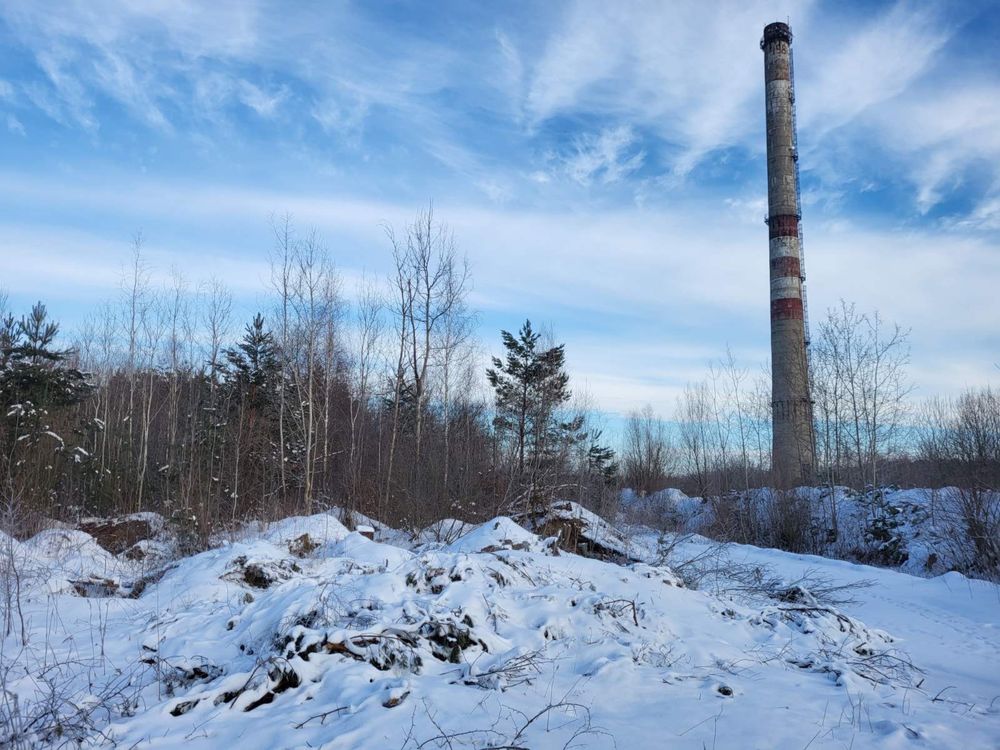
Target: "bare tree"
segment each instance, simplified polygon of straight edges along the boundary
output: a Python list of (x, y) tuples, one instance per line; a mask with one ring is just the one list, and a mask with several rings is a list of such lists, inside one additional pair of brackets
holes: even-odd
[[(203, 324), (207, 336), (205, 353), (209, 379), (213, 394), (217, 386), (220, 366), (220, 353), (229, 336), (232, 324), (232, 294), (218, 278), (212, 277), (202, 285), (202, 295), (204, 299)], [(170, 310), (171, 330), (173, 335), (176, 318), (179, 312), (175, 303)], [(175, 344), (171, 337), (170, 346), (172, 355)]]
[(332, 462), (339, 451), (333, 447), (333, 431), (335, 426), (336, 398), (335, 388), (339, 384), (341, 361), (345, 353), (341, 345), (341, 325), (344, 314), (344, 303), (342, 297), (341, 280), (331, 263), (328, 268), (322, 283), (321, 359), (322, 403), (320, 410), (322, 417), (322, 427), (320, 431), (322, 442), (320, 475), (323, 479), (324, 485), (328, 486), (332, 470)]
[(303, 500), (308, 513), (313, 507), (318, 427), (320, 422), (318, 411), (317, 392), (323, 330), (331, 312), (326, 306), (325, 294), (332, 273), (327, 252), (314, 233), (295, 245), (291, 305), (294, 316), (294, 337), (287, 342), (284, 354), (293, 361), (289, 371), (296, 394), (295, 414), (298, 436), (302, 443)]
[(286, 433), (288, 429), (288, 408), (285, 384), (289, 378), (288, 360), (285, 353), (290, 349), (292, 335), (291, 328), (295, 238), (290, 214), (286, 214), (280, 218), (272, 217), (271, 226), (275, 243), (270, 257), (271, 277), (271, 284), (277, 295), (278, 342), (280, 354), (282, 386), (279, 390), (279, 415), (278, 424), (279, 464), (282, 496), (288, 493), (287, 469), (287, 457), (288, 443)]
[(816, 390), (819, 402), (820, 438), (827, 463), (834, 462), (834, 468), (826, 468), (831, 482), (840, 460), (850, 454), (859, 484), (878, 485), (880, 462), (898, 450), (903, 422), (907, 412), (907, 397), (912, 389), (906, 374), (909, 357), (908, 331), (896, 325), (888, 326), (877, 312), (870, 314), (858, 313), (855, 306), (842, 301), (839, 308), (831, 309), (820, 326), (819, 339), (813, 354)]
[[(397, 337), (395, 369), (392, 376), (392, 424), (384, 498), (389, 499), (403, 416), (408, 420), (412, 441), (409, 485), (419, 495), (426, 493), (422, 477), (427, 409), (438, 370), (450, 368), (467, 336), (464, 305), (469, 279), (468, 263), (458, 255), (453, 236), (445, 225), (435, 221), (432, 208), (416, 216), (416, 220), (405, 228), (404, 236), (398, 236), (391, 227), (386, 230), (392, 249), (395, 268), (390, 283), (392, 290), (390, 312), (394, 319)], [(450, 372), (439, 380), (442, 385), (450, 385)]]
[(439, 373), (443, 423), (443, 469), (441, 485), (445, 501), (450, 504), (451, 430), (455, 397), (455, 383), (461, 373), (469, 371), (474, 355), (474, 350), (470, 345), (474, 321), (466, 303), (467, 288), (470, 276), (467, 259), (463, 257), (459, 262), (453, 255), (447, 259), (445, 271), (445, 283), (441, 307), (443, 311), (435, 345), (435, 364)]
[(152, 436), (154, 401), (162, 339), (168, 323), (168, 312), (152, 294), (149, 307), (142, 319), (140, 347), (140, 370), (143, 376), (141, 387), (141, 399), (139, 421), (140, 429), (139, 438), (138, 473), (135, 497), (135, 512), (142, 510), (150, 452), (150, 444)]
[(711, 402), (710, 392), (706, 384), (702, 382), (697, 384), (688, 384), (679, 399), (676, 416), (683, 453), (684, 470), (695, 480), (697, 493), (705, 499), (711, 495), (710, 479), (712, 443), (710, 431), (714, 412)]
[(657, 417), (651, 405), (646, 405), (641, 409), (630, 413), (626, 421), (622, 456), (625, 484), (640, 494), (644, 494), (664, 488), (668, 475), (676, 469), (676, 450), (670, 440), (663, 421)]
[(354, 330), (354, 390), (349, 406), (350, 436), (348, 463), (349, 476), (348, 497), (352, 510), (357, 509), (363, 472), (363, 460), (373, 382), (378, 362), (380, 343), (384, 334), (383, 301), (375, 286), (367, 281), (363, 281), (358, 291)]
[(751, 483), (751, 470), (752, 466), (750, 441), (751, 433), (750, 400), (745, 388), (745, 384), (749, 377), (749, 370), (738, 365), (731, 348), (727, 345), (726, 356), (720, 362), (720, 370), (725, 390), (725, 411), (728, 417), (730, 431), (735, 433), (736, 443), (739, 450), (743, 489), (749, 493)]

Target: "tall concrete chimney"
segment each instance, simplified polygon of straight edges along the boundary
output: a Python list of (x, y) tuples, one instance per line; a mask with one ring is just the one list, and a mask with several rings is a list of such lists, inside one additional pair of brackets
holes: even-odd
[(772, 381), (772, 420), (773, 436), (772, 469), (776, 486), (785, 487), (813, 483), (815, 445), (808, 372), (807, 333), (804, 299), (800, 222), (801, 216), (798, 179), (792, 56), (791, 52), (792, 34), (788, 24), (778, 22), (765, 25), (761, 46), (765, 60), (768, 199)]

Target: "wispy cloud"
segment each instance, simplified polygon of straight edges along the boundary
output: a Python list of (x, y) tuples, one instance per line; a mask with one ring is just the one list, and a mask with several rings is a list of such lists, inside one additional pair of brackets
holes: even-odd
[(25, 136), (26, 132), (23, 125), (15, 115), (11, 114), (7, 114), (6, 119), (6, 124), (9, 131), (18, 135)]
[(30, 0), (10, 0), (0, 5), (0, 32), (16, 63), (4, 68), (0, 87), (0, 138), (12, 146), (0, 180), (0, 276), (17, 294), (80, 298), (118, 280), (110, 270), (132, 230), (145, 228), (153, 252), (214, 271), (251, 296), (268, 247), (267, 216), (285, 210), (325, 235), (345, 272), (383, 271), (382, 223), (403, 224), (431, 198), (474, 262), (477, 299), (491, 325), (515, 325), (526, 315), (551, 322), (576, 354), (575, 371), (614, 409), (648, 399), (667, 404), (678, 384), (727, 343), (766, 357), (766, 245), (762, 58), (757, 44), (764, 23), (790, 16), (794, 31), (812, 314), (844, 297), (915, 327), (915, 367), (926, 375), (941, 361), (973, 382), (994, 372), (983, 342), (995, 349), (1000, 221), (1000, 72), (995, 45), (966, 43), (969, 36), (1000, 29), (1000, 14), (987, 8), (896, 2), (607, 2), (568, 0), (529, 6), (448, 2), (429, 10), (408, 4), (236, 2), (89, 0), (61, 4), (58, 12)]
[(927, 211), (939, 202), (947, 189), (957, 187), (966, 168), (977, 163), (992, 171), (1000, 179), (996, 166), (1000, 163), (1000, 76), (995, 83), (959, 82), (953, 89), (908, 98), (897, 106), (894, 111), (885, 113), (880, 117), (880, 125), (893, 135), (892, 148), (909, 158), (912, 178), (917, 188), (916, 199), (920, 211)]
[[(792, 3), (746, 3), (738, 6), (708, 3), (597, 3), (580, 1), (567, 10), (564, 28), (553, 35), (533, 71), (527, 106), (538, 122), (563, 113), (601, 112), (647, 128), (678, 148), (672, 170), (686, 175), (704, 155), (714, 149), (743, 142), (753, 123), (751, 104), (759, 99), (761, 59), (756, 45), (763, 23), (784, 15)], [(808, 13), (809, 4), (796, 4), (800, 18)]]
[[(825, 54), (813, 54), (800, 86), (806, 93), (799, 103), (802, 127), (814, 130), (814, 137), (821, 137), (831, 130), (841, 127), (871, 108), (891, 100), (908, 90), (937, 60), (944, 45), (954, 31), (951, 23), (932, 7), (901, 2), (870, 22), (844, 29), (844, 34), (827, 37), (822, 42)], [(803, 43), (810, 43), (808, 35)]]
[[(574, 373), (604, 384), (634, 382), (638, 390), (599, 394), (617, 405), (639, 406), (638, 394), (662, 388), (658, 401), (671, 401), (675, 389), (730, 343), (752, 361), (765, 359), (767, 350), (767, 300), (766, 232), (750, 196), (723, 211), (690, 199), (654, 211), (632, 208), (594, 210), (585, 215), (481, 206), (468, 199), (436, 202), (435, 207), (473, 263), (478, 301), (493, 325), (512, 326), (525, 317), (551, 322), (574, 356)], [(115, 195), (122, 197), (116, 213), (145, 221), (147, 238), (160, 266), (197, 259), (197, 269), (224, 277), (245, 294), (265, 290), (269, 214), (288, 210), (300, 226), (316, 226), (346, 274), (388, 272), (388, 254), (381, 226), (408, 222), (417, 207), (412, 204), (184, 183), (103, 180), (102, 189), (67, 182), (58, 188), (18, 177), (0, 175), (0, 194), (5, 205), (16, 208), (43, 194), (51, 210), (78, 215), (106, 207)], [(994, 289), (1000, 274), (1000, 243), (948, 229), (905, 233), (841, 223), (813, 223), (809, 240), (810, 304), (814, 322), (843, 297), (915, 329), (914, 364), (927, 373), (942, 356), (966, 374), (956, 386), (988, 380), (993, 372), (1000, 304)], [(10, 270), (19, 288), (45, 289), (79, 295), (81, 279), (97, 293), (101, 284), (112, 289), (118, 278), (108, 270), (127, 255), (127, 233), (137, 225), (120, 219), (121, 236), (53, 230), (7, 222), (2, 257), (27, 259)], [(490, 341), (496, 331), (488, 327), (483, 334)]]
[(596, 134), (583, 134), (574, 140), (572, 152), (560, 157), (562, 169), (569, 178), (582, 185), (588, 185), (595, 181), (605, 184), (610, 184), (618, 182), (641, 167), (645, 158), (645, 152), (638, 148), (638, 139), (632, 127), (622, 126), (604, 129)]
[(34, 55), (35, 61), (45, 76), (45, 82), (60, 101), (62, 110), (76, 123), (91, 130), (99, 125), (97, 96), (103, 96), (117, 102), (140, 120), (155, 128), (170, 129), (171, 123), (163, 109), (168, 103), (181, 101), (187, 92), (177, 85), (177, 78), (205, 71), (207, 61), (233, 59), (253, 51), (252, 38), (245, 35), (253, 8), (239, 4), (161, 3), (136, 5), (106, 0), (70, 3), (54, 12), (35, 3), (15, 1), (4, 5), (3, 17), (19, 41)]

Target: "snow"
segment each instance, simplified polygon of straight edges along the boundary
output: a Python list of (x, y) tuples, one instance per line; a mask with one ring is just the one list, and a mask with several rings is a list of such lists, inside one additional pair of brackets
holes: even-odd
[(342, 539), (334, 543), (325, 545), (320, 549), (319, 554), (326, 557), (348, 559), (368, 565), (397, 568), (414, 557), (412, 553), (399, 547), (371, 540), (358, 531), (350, 533)]
[(437, 543), (448, 544), (465, 535), (475, 528), (474, 525), (452, 518), (442, 519), (419, 531), (413, 540), (419, 544), (428, 544)]
[[(53, 575), (27, 581), (21, 604), (28, 628), (24, 647), (17, 629), (2, 642), (0, 687), (16, 695), (20, 716), (11, 716), (12, 701), (0, 701), (0, 733), (21, 730), (34, 718), (30, 738), (39, 747), (79, 739), (84, 747), (401, 748), (562, 747), (986, 748), (1000, 745), (1000, 597), (996, 586), (952, 573), (931, 579), (840, 561), (735, 545), (721, 546), (701, 537), (672, 538), (643, 528), (623, 531), (585, 519), (612, 539), (625, 540), (640, 562), (621, 564), (561, 552), (507, 517), (494, 518), (448, 543), (386, 543), (405, 536), (380, 527), (381, 542), (350, 531), (329, 513), (244, 530), (239, 539), (170, 564), (129, 595), (84, 596), (59, 582), (82, 576), (113, 576), (128, 593), (134, 570), (79, 531), (53, 530), (9, 547)], [(854, 603), (835, 603), (822, 587), (866, 582), (871, 586), (850, 590)], [(786, 582), (766, 590), (738, 576)], [(58, 737), (46, 706), (60, 713)], [(315, 544), (291, 547), (304, 534)], [(561, 512), (584, 519), (572, 506)]]
[[(629, 543), (617, 529), (595, 513), (574, 502), (564, 500), (553, 503), (543, 515), (533, 517), (534, 527), (538, 529), (555, 528), (562, 534), (568, 531), (566, 521), (570, 524), (580, 539), (603, 552), (616, 554), (630, 559), (634, 554)], [(569, 541), (562, 538), (563, 542)]]
[[(799, 555), (741, 545), (727, 545), (727, 552), (734, 563), (765, 564), (787, 577), (794, 577), (806, 569), (820, 571), (840, 583), (871, 581), (873, 586), (856, 591), (857, 603), (843, 606), (844, 611), (868, 623), (883, 623), (922, 671), (923, 689), (931, 697), (946, 689), (941, 697), (955, 702), (956, 710), (975, 710), (972, 706), (993, 706), (986, 712), (995, 718), (1000, 717), (1000, 615), (1000, 587), (993, 583), (968, 578), (957, 572), (950, 572), (934, 578), (922, 578), (891, 570), (806, 555)], [(712, 542), (695, 538), (687, 542), (689, 554)]]
[(81, 531), (55, 528), (45, 530), (19, 545), (16, 553), (20, 558), (20, 567), (31, 580), (38, 580), (49, 594), (64, 594), (74, 590), (74, 582), (91, 579), (100, 580), (120, 581), (122, 577), (135, 574), (139, 568), (128, 561), (120, 559), (100, 547), (90, 535)]
[(624, 490), (621, 500), (623, 511), (632, 517), (648, 522), (666, 524), (684, 531), (696, 531), (704, 526), (708, 519), (705, 514), (706, 506), (701, 497), (690, 497), (678, 489), (669, 488), (640, 497), (630, 490)]
[(523, 528), (509, 518), (501, 516), (484, 523), (445, 547), (448, 552), (474, 552), (493, 551), (503, 549), (529, 549), (538, 545), (538, 537)]
[[(901, 570), (919, 576), (942, 574), (954, 569), (968, 571), (974, 567), (976, 550), (968, 538), (965, 524), (958, 507), (959, 490), (951, 488), (933, 490), (886, 488), (860, 493), (839, 486), (802, 488), (796, 490), (812, 510), (812, 526), (823, 534), (817, 540), (825, 556), (862, 562), (876, 562), (883, 565), (893, 564)], [(691, 533), (708, 532), (715, 520), (716, 503), (740, 503), (761, 518), (768, 517), (766, 505), (774, 499), (770, 490), (754, 490), (708, 503), (701, 498), (687, 496), (674, 488), (640, 497), (628, 490), (622, 496), (622, 520)], [(836, 509), (837, 533), (825, 541), (821, 537), (831, 527), (832, 509)], [(881, 522), (885, 538), (873, 533), (876, 518)], [(993, 496), (994, 512), (1000, 512), (1000, 496)]]
[(350, 532), (332, 512), (310, 516), (295, 516), (281, 520), (269, 525), (259, 536), (264, 539), (276, 544), (286, 544), (300, 538), (306, 533), (313, 542), (318, 543), (332, 542), (342, 539)]

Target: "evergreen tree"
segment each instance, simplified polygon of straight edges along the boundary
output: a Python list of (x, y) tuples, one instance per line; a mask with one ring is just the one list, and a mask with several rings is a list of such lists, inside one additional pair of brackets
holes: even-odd
[[(216, 448), (225, 451), (233, 467), (231, 481), (224, 488), (227, 497), (231, 498), (233, 518), (238, 513), (261, 508), (263, 500), (277, 484), (281, 469), (280, 460), (279, 398), (282, 388), (286, 387), (281, 371), (278, 346), (273, 333), (266, 328), (264, 316), (258, 312), (245, 328), (243, 337), (236, 346), (223, 351), (222, 382), (225, 395), (226, 419), (211, 420), (221, 430)], [(290, 461), (286, 468), (297, 468), (297, 462)]]
[(526, 321), (516, 337), (507, 331), (500, 331), (506, 352), (505, 360), (493, 357), (493, 367), (487, 370), (487, 378), (495, 393), (497, 415), (494, 422), (496, 429), (513, 434), (518, 475), (536, 472), (565, 439), (571, 439), (582, 426), (582, 418), (575, 418), (566, 422), (557, 421), (558, 409), (570, 399), (569, 376), (564, 370), (565, 355), (563, 344), (546, 349), (539, 348), (540, 334), (532, 330), (530, 321)]
[(55, 343), (59, 330), (58, 324), (49, 320), (45, 306), (39, 301), (28, 315), (15, 322), (10, 316), (0, 323), (0, 473), (10, 497), (23, 497), (28, 502), (40, 504), (36, 509), (51, 513), (78, 494), (74, 489), (87, 470), (89, 453), (76, 443), (89, 432), (101, 429), (98, 420), (81, 421), (82, 413), (72, 407), (90, 396), (92, 388), (85, 374), (70, 364), (72, 352), (56, 348)]
[(403, 434), (412, 435), (416, 426), (418, 409), (422, 406), (426, 407), (426, 397), (421, 401), (418, 394), (418, 390), (414, 382), (406, 378), (405, 374), (401, 369), (396, 376), (391, 376), (386, 379), (385, 396), (380, 400), (386, 415), (395, 414), (398, 400), (398, 409), (399, 427)]
[(615, 451), (609, 447), (600, 444), (603, 431), (595, 430), (590, 435), (590, 444), (586, 455), (588, 473), (601, 479), (605, 484), (611, 484), (617, 478), (619, 471), (619, 465), (615, 458)]
[(238, 343), (236, 348), (227, 349), (224, 353), (228, 369), (224, 379), (248, 408), (259, 409), (274, 402), (280, 368), (278, 360), (277, 345), (272, 333), (266, 330), (263, 315), (257, 312), (251, 323), (246, 325), (243, 339)]
[(31, 313), (15, 323), (11, 315), (0, 324), (0, 405), (6, 410), (15, 405), (44, 411), (74, 405), (88, 396), (91, 388), (84, 373), (68, 364), (71, 352), (54, 348), (59, 329), (58, 323), (49, 320), (45, 306), (40, 301), (33, 306)]

